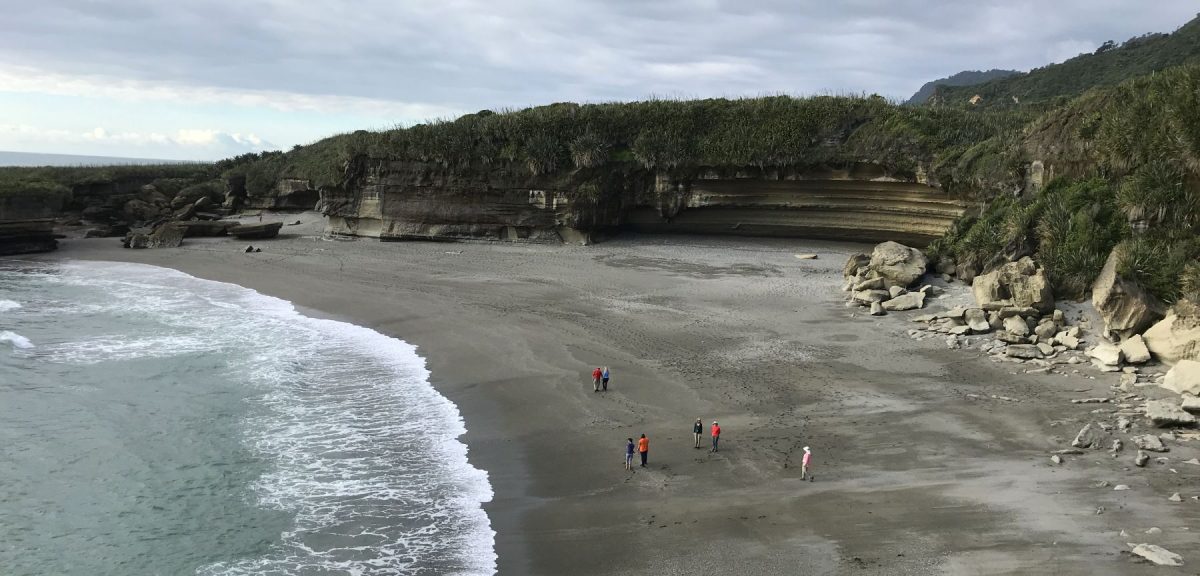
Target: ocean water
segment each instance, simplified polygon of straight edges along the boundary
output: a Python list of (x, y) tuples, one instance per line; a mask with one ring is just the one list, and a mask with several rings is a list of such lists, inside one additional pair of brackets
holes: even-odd
[(455, 406), (431, 388), (424, 362), (411, 345), (355, 325), (303, 316), (288, 303), (233, 285), (204, 281), (164, 268), (116, 263), (0, 263), (0, 540), (0, 575), (371, 575), (494, 574), (494, 534), (481, 505), (493, 496), (485, 473), (471, 466), (459, 437), (466, 429)]

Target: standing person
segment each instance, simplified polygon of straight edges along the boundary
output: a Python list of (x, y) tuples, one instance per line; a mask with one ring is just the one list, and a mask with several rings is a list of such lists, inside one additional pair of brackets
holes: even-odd
[(721, 431), (717, 421), (714, 420), (711, 429), (712, 447), (711, 452), (715, 453), (718, 452), (718, 443)]
[(607, 391), (608, 384), (610, 376), (609, 368), (606, 365), (603, 369), (601, 376), (602, 376), (602, 387), (603, 391)]
[(627, 441), (625, 459), (625, 468), (627, 471), (632, 470), (633, 460), (634, 460), (635, 444), (633, 438), (628, 438)]
[(811, 452), (809, 447), (806, 446), (803, 448), (804, 454), (802, 458), (801, 479), (802, 481), (807, 477), (811, 483), (812, 477), (808, 475), (811, 458)]
[(600, 382), (602, 375), (601, 368), (598, 367), (593, 370), (592, 374), (593, 380), (594, 392), (600, 392)]
[(695, 442), (695, 448), (697, 449), (701, 448), (701, 441), (703, 429), (702, 419), (698, 416), (693, 427), (694, 438)]
[(648, 456), (648, 448), (649, 442), (645, 434), (642, 434), (638, 442), (638, 451), (640, 455), (641, 463), (641, 467), (646, 467)]

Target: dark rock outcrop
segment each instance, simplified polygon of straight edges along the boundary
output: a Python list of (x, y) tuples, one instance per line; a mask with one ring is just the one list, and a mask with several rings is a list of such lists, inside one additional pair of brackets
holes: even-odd
[(0, 256), (51, 251), (57, 247), (57, 242), (54, 236), (54, 222), (64, 200), (63, 194), (41, 190), (14, 191), (0, 195)]
[[(258, 195), (245, 195), (245, 205), (250, 208), (276, 210), (312, 210), (320, 199), (319, 190), (312, 188), (310, 180), (293, 178), (283, 178), (278, 181), (275, 186), (264, 194)], [(226, 196), (228, 205), (237, 201), (229, 202), (230, 195), (236, 186), (231, 182)], [(242, 181), (242, 194), (246, 190)]]

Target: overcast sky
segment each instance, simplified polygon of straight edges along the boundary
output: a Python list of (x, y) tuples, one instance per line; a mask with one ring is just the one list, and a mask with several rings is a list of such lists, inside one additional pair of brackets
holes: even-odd
[(37, 0), (6, 11), (0, 21), (0, 150), (187, 159), (214, 159), (246, 151), (289, 147), (342, 131), (382, 128), (473, 111), (568, 101), (634, 100), (654, 96), (693, 97), (864, 92), (905, 99), (924, 82), (967, 69), (1009, 68), (1023, 70), (1091, 51), (1106, 39), (1121, 41), (1144, 32), (1170, 32), (1197, 14), (1196, 0), (957, 0), (428, 0)]

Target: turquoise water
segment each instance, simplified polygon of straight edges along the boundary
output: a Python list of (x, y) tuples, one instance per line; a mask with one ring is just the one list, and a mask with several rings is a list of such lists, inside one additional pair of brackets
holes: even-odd
[(36, 264), (0, 262), (0, 462), (0, 572), (7, 575), (492, 574), (495, 568), (494, 535), (480, 505), (492, 497), (485, 473), (469, 465), (465, 446), (457, 439), (465, 430), (456, 408), (429, 385), (424, 363), (412, 346), (358, 326), (301, 316), (289, 303), (232, 285), (203, 281), (168, 269), (117, 263)]

